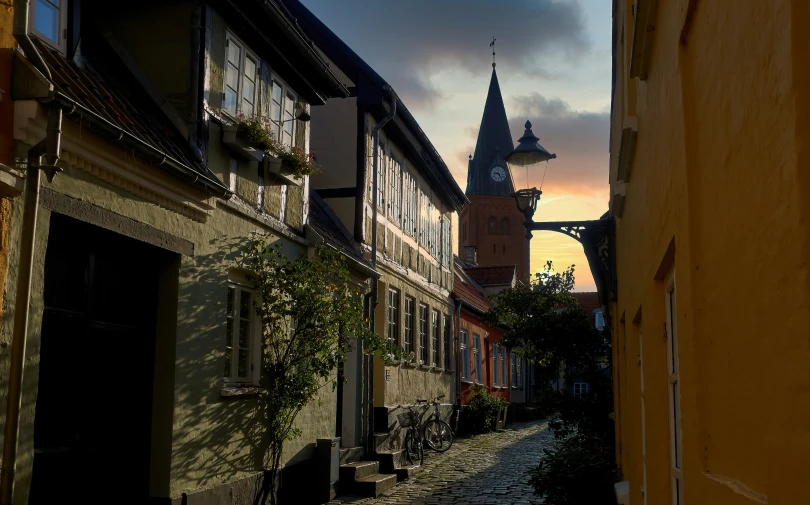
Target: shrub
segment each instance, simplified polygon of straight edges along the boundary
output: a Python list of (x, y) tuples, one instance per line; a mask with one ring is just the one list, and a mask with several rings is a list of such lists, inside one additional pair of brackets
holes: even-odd
[(595, 451), (594, 447), (599, 445), (599, 441), (574, 435), (570, 437), (557, 440), (552, 448), (543, 450), (545, 457), (538, 467), (530, 472), (530, 483), (535, 489), (535, 493), (543, 497), (548, 505), (615, 505), (613, 486), (617, 476), (616, 467), (605, 452)]
[(487, 388), (481, 385), (472, 386), (472, 397), (468, 408), (465, 412), (465, 424), (468, 431), (472, 433), (481, 433), (492, 431), (495, 426), (498, 419), (502, 412), (509, 404), (509, 402), (491, 395), (488, 393)]

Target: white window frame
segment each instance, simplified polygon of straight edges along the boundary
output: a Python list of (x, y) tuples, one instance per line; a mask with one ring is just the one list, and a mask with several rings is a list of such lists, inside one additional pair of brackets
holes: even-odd
[(443, 346), (443, 365), (446, 370), (450, 370), (452, 366), (451, 353), (452, 347), (450, 315), (444, 313), (443, 318), (444, 329), (443, 337), (444, 341)]
[(30, 10), (29, 23), (29, 32), (48, 45), (56, 49), (64, 55), (66, 54), (67, 44), (67, 36), (68, 0), (63, 0), (56, 2), (60, 5), (55, 5), (54, 1), (46, 0), (42, 0), (57, 9), (59, 18), (58, 21), (57, 35), (58, 41), (53, 41), (43, 33), (36, 30), (37, 7), (37, 0), (32, 0), (29, 5)]
[(387, 208), (389, 219), (398, 224), (402, 221), (402, 212), (403, 182), (402, 165), (398, 159), (389, 151), (388, 162), (388, 185), (389, 195)]
[[(227, 345), (227, 321), (229, 317), (233, 319), (231, 339), (231, 357), (230, 372), (228, 376), (224, 376), (225, 383), (234, 384), (258, 384), (260, 376), (261, 356), (261, 322), (253, 305), (256, 301), (256, 291), (248, 281), (246, 275), (236, 274), (230, 274), (227, 286), (228, 290), (234, 289), (233, 314), (227, 314), (227, 302), (226, 306), (226, 322), (225, 329)], [(241, 320), (238, 313), (243, 291), (251, 294), (250, 321), (251, 326), (248, 343), (248, 362), (250, 369), (247, 376), (241, 377), (237, 375), (239, 350), (238, 341)]]
[(430, 356), (428, 344), (429, 340), (430, 322), (428, 318), (430, 309), (426, 304), (420, 303), (419, 306), (419, 364), (422, 365), (426, 364)]
[(378, 155), (377, 190), (377, 206), (383, 216), (385, 216), (387, 186), (386, 188), (388, 173), (387, 175), (388, 168), (387, 163), (388, 157), (385, 149), (386, 145), (384, 141), (380, 139), (378, 142)]
[(440, 361), (439, 351), (441, 326), (440, 312), (435, 309), (431, 311), (431, 367), (439, 367), (441, 362)]
[[(270, 122), (277, 128), (276, 135), (278, 141), (283, 144), (284, 140), (283, 135), (283, 131), (285, 123), (285, 106), (290, 100), (293, 105), (293, 120), (288, 122), (292, 125), (291, 142), (290, 147), (294, 146), (297, 132), (298, 121), (294, 119), (297, 116), (295, 107), (297, 106), (299, 96), (277, 74), (270, 74), (269, 90)], [(274, 118), (272, 114), (273, 100), (273, 87), (277, 85), (281, 92), (281, 102), (279, 105), (279, 114), (278, 118)], [(299, 146), (303, 149), (306, 146)]]
[(400, 291), (395, 288), (389, 288), (388, 295), (388, 312), (387, 337), (389, 341), (396, 345), (399, 345), (400, 335), (399, 329)]
[(595, 328), (599, 330), (603, 330), (605, 325), (604, 316), (601, 308), (593, 309), (594, 320), (595, 324)]
[(476, 365), (475, 372), (475, 380), (477, 384), (483, 384), (482, 364), (481, 353), (481, 337), (479, 334), (473, 333), (473, 353), (474, 361)]
[(469, 332), (464, 329), (460, 329), (460, 347), (462, 358), (462, 379), (466, 382), (471, 382), (470, 371), (470, 359), (469, 336)]
[[(243, 42), (230, 31), (226, 31), (225, 54), (223, 80), (222, 104), (221, 109), (224, 115), (234, 118), (242, 113), (242, 105), (244, 97), (244, 84), (246, 60), (251, 59), (255, 65), (253, 102), (254, 108), (253, 115), (256, 114), (258, 106), (258, 96), (260, 85), (260, 81), (259, 77), (260, 73), (261, 60)], [(231, 44), (237, 45), (240, 49), (236, 96), (236, 111), (233, 112), (227, 109), (225, 104), (228, 75), (230, 70), (229, 59), (229, 50)]]
[(493, 387), (498, 388), (499, 386), (498, 378), (499, 372), (498, 366), (499, 356), (499, 346), (497, 342), (492, 342), (492, 358), (493, 364), (492, 368), (493, 372), (493, 382), (492, 380)]
[(679, 350), (679, 344), (677, 330), (676, 291), (674, 270), (667, 276), (665, 296), (666, 320), (665, 324), (667, 332), (667, 355), (670, 426), (670, 446), (672, 505), (683, 505), (684, 501), (683, 492), (682, 445), (682, 429), (680, 401)]
[(448, 268), (450, 268), (452, 261), (452, 236), (451, 221), (449, 217), (445, 215), (441, 217), (442, 239), (441, 263)]
[(416, 178), (403, 166), (403, 201), (404, 208), (402, 224), (403, 231), (408, 235), (412, 237), (418, 238), (419, 223), (417, 182)]
[(589, 391), (589, 384), (582, 382), (574, 382), (574, 395), (579, 398), (581, 398), (583, 394), (587, 394)]
[(516, 359), (516, 355), (513, 351), (511, 354), (510, 361), (511, 371), (510, 369), (511, 375), (511, 388), (517, 388), (517, 374)]
[(416, 328), (416, 301), (413, 297), (405, 296), (404, 309), (405, 325), (404, 348), (406, 355), (414, 351), (415, 347), (414, 337)]
[(517, 387), (522, 390), (524, 386), (523, 381), (523, 360), (521, 356), (517, 356), (515, 360), (516, 361), (516, 365)]
[(501, 369), (500, 367), (501, 378), (501, 382), (500, 380), (501, 387), (507, 387), (506, 376), (507, 360), (506, 356), (507, 352), (506, 348), (504, 346), (500, 346), (500, 361)]

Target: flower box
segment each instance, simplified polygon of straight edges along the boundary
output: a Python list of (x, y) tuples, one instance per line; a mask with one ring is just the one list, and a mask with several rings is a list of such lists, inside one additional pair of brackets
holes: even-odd
[(264, 151), (255, 147), (237, 135), (238, 125), (236, 124), (232, 124), (230, 125), (224, 125), (222, 129), (222, 141), (231, 149), (243, 157), (250, 161), (254, 161), (261, 162), (264, 157)]
[(301, 186), (303, 183), (303, 178), (294, 174), (282, 161), (280, 158), (268, 154), (265, 155), (263, 163), (267, 172), (273, 176), (283, 184), (286, 185), (290, 185)]

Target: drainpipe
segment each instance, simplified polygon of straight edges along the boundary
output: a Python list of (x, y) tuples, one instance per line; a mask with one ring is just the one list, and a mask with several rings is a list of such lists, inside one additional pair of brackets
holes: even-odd
[(29, 6), (30, 0), (14, 0), (14, 6), (13, 35), (25, 54), (38, 70), (50, 81), (52, 77), (50, 71), (41, 55), (33, 44), (28, 35), (29, 15)]
[(198, 143), (200, 117), (201, 113), (201, 106), (199, 98), (200, 94), (200, 89), (201, 46), (203, 45), (202, 30), (202, 11), (203, 7), (200, 2), (195, 2), (192, 16), (191, 29), (190, 77), (189, 98), (188, 139), (189, 146), (197, 162), (203, 162), (203, 156)]
[[(379, 131), (396, 115), (397, 97), (391, 86), (384, 85), (382, 90), (390, 93), (391, 105), (389, 114), (374, 126), (372, 130), (373, 158), (372, 163), (372, 203), (371, 260), (372, 266), (376, 271), (377, 261), (377, 226), (378, 190), (379, 152)], [(373, 384), (374, 356), (368, 356), (368, 369), (369, 413), (369, 432), (368, 437), (369, 451), (373, 449), (374, 417)], [(372, 332), (376, 330), (376, 310), (378, 303), (379, 279), (375, 277), (372, 281), (371, 303), (369, 307), (369, 319)]]
[(40, 187), (41, 171), (45, 171), (49, 182), (60, 169), (56, 167), (60, 155), (61, 145), (61, 137), (62, 109), (58, 105), (49, 107), (49, 114), (46, 138), (29, 150), (24, 199), (24, 208), (20, 247), (20, 259), (14, 313), (14, 324), (10, 355), (10, 362), (8, 382), (8, 396), (4, 432), (2, 468), (0, 470), (0, 505), (11, 505), (12, 501), (21, 403), (24, 362), (29, 315), (31, 283)]

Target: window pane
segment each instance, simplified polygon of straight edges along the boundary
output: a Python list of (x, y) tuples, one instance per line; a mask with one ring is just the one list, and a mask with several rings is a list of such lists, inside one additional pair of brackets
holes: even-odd
[(35, 28), (37, 32), (46, 37), (55, 43), (59, 44), (59, 10), (48, 2), (44, 0), (36, 0), (35, 17)]
[(245, 76), (251, 80), (251, 81), (255, 81), (256, 71), (256, 63), (249, 56), (245, 60)]
[(254, 115), (254, 106), (246, 100), (243, 100), (242, 108), (241, 113), (247, 116), (251, 116)]
[(240, 320), (239, 331), (239, 346), (240, 350), (249, 348), (250, 324), (249, 320)]
[(240, 294), (240, 319), (250, 319), (251, 301), (251, 293), (246, 291), (242, 290)]
[(232, 40), (229, 40), (228, 45), (228, 62), (239, 68), (241, 60), (241, 47)]
[(432, 356), (431, 365), (435, 367), (439, 365), (438, 350), (439, 352), (439, 334), (440, 330), (439, 323), (439, 313), (436, 311), (432, 311)]
[(253, 104), (255, 99), (255, 83), (245, 76), (243, 83), (243, 97), (244, 101), (250, 104)]
[(239, 352), (238, 373), (238, 377), (248, 377), (249, 355), (249, 350), (240, 350)]

